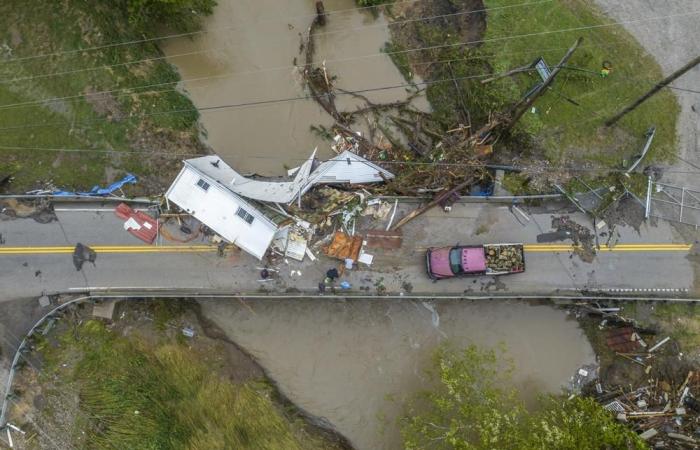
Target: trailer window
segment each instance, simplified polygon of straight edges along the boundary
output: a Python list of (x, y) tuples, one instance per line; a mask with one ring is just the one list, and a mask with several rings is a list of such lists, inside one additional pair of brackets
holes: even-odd
[(254, 220), (254, 216), (247, 212), (244, 208), (240, 207), (236, 210), (236, 214), (249, 224), (252, 224)]
[(200, 178), (197, 182), (196, 185), (205, 191), (209, 191), (208, 190), (211, 185), (204, 180)]
[(462, 273), (463, 271), (461, 263), (461, 258), (462, 250), (459, 248), (454, 248), (450, 250), (449, 257), (450, 267), (452, 272), (456, 275)]

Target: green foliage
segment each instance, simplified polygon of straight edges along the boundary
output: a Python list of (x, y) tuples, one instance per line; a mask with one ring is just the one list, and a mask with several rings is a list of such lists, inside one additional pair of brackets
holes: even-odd
[(591, 399), (577, 397), (569, 401), (555, 396), (545, 396), (541, 409), (534, 413), (527, 413), (515, 390), (504, 387), (510, 385), (508, 370), (504, 370), (495, 352), (482, 350), (474, 346), (459, 351), (443, 346), (436, 354), (435, 358), (438, 386), (435, 390), (421, 394), (409, 403), (407, 412), (400, 422), (406, 450), (433, 449), (437, 450), (522, 449), (590, 450), (607, 449), (645, 449), (644, 443), (635, 433), (616, 422), (612, 415)]
[[(125, 0), (94, 0), (89, 7), (81, 0), (42, 3), (42, 8), (29, 8), (21, 0), (7, 0), (0, 3), (0, 41), (7, 43), (8, 49), (1, 50), (0, 58), (18, 58), (11, 63), (0, 65), (0, 98), (0, 121), (4, 130), (0, 135), (0, 175), (14, 174), (14, 181), (7, 189), (13, 192), (24, 192), (48, 181), (60, 188), (82, 190), (104, 183), (108, 171), (113, 180), (129, 170), (144, 180), (152, 164), (160, 177), (170, 178), (162, 160), (155, 160), (151, 155), (131, 154), (106, 154), (103, 150), (136, 151), (158, 147), (159, 151), (193, 153), (199, 130), (197, 126), (198, 113), (188, 98), (173, 88), (180, 78), (174, 67), (161, 58), (163, 54), (152, 41), (124, 46), (108, 46), (112, 43), (136, 41), (144, 36), (128, 23)], [(59, 50), (70, 52), (49, 58), (33, 58), (37, 55), (53, 53)], [(179, 170), (178, 158), (169, 158), (170, 171)], [(102, 47), (94, 50), (74, 53), (72, 49)], [(80, 152), (57, 152), (63, 148), (85, 150)], [(92, 98), (84, 96), (86, 92), (104, 92)], [(158, 86), (146, 94), (144, 86)], [(181, 138), (180, 142), (174, 143), (170, 136)], [(162, 114), (168, 111), (184, 111), (176, 114)]]
[(72, 373), (73, 382), (79, 387), (81, 418), (76, 424), (74, 435), (83, 436), (84, 448), (93, 450), (110, 449), (214, 449), (223, 448), (276, 450), (281, 449), (322, 448), (314, 441), (303, 446), (285, 417), (271, 401), (272, 392), (269, 387), (259, 383), (234, 384), (213, 371), (185, 346), (168, 344), (152, 348), (135, 338), (125, 338), (114, 334), (100, 322), (90, 320), (77, 328), (76, 333), (69, 332), (62, 336), (61, 355), (54, 355), (54, 359), (77, 354), (81, 355)]
[(151, 34), (155, 33), (154, 27), (163, 26), (185, 32), (191, 31), (198, 28), (202, 17), (211, 14), (217, 3), (217, 0), (125, 0), (129, 21), (136, 31), (146, 34)]

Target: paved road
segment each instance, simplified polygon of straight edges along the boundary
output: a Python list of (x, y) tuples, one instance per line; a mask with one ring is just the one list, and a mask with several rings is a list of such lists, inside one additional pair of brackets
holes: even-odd
[[(551, 230), (551, 213), (530, 214), (530, 221), (521, 225), (507, 207), (488, 204), (457, 205), (449, 215), (436, 209), (404, 227), (404, 246), (396, 251), (375, 252), (375, 262), (370, 269), (356, 270), (346, 276), (355, 290), (362, 289), (373, 292), (383, 285), (390, 292), (477, 293), (491, 291), (542, 294), (578, 289), (637, 289), (641, 291), (656, 289), (684, 290), (694, 288), (694, 270), (687, 257), (692, 250), (688, 243), (676, 236), (668, 224), (642, 225), (639, 233), (630, 228), (621, 228), (615, 233), (617, 244), (611, 251), (600, 251), (590, 264), (572, 253), (570, 241), (537, 245), (537, 235)], [(121, 221), (110, 211), (84, 211), (85, 205), (79, 210), (64, 208), (57, 212), (59, 220), (43, 225), (27, 218), (0, 223), (5, 242), (0, 248), (0, 301), (39, 295), (43, 292), (63, 291), (73, 288), (153, 288), (214, 289), (235, 292), (253, 292), (262, 288), (270, 290), (313, 290), (333, 262), (323, 257), (314, 263), (281, 262), (279, 278), (270, 282), (258, 282), (260, 262), (244, 253), (232, 251), (220, 258), (206, 242), (200, 240), (181, 246), (165, 242), (163, 247), (148, 248), (123, 230)], [(527, 244), (527, 273), (498, 278), (488, 277), (431, 282), (425, 275), (424, 250), (429, 246), (450, 245), (457, 243), (522, 242)], [(80, 272), (75, 270), (71, 255), (73, 246), (79, 242), (94, 246), (98, 252), (96, 266), (86, 263)], [(584, 215), (572, 214), (571, 219), (587, 226), (588, 220)], [(603, 245), (608, 237), (604, 228), (599, 239)]]

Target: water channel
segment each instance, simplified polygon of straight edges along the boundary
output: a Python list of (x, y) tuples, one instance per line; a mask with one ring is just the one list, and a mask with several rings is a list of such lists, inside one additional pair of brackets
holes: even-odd
[(581, 329), (564, 311), (548, 306), (532, 306), (522, 302), (498, 301), (449, 301), (426, 303), (409, 300), (381, 300), (341, 301), (328, 299), (248, 301), (203, 301), (203, 312), (224, 330), (228, 336), (256, 358), (291, 400), (312, 414), (326, 418), (360, 450), (397, 450), (403, 447), (396, 421), (400, 417), (405, 399), (419, 390), (431, 387), (426, 372), (431, 366), (431, 357), (439, 344), (447, 340), (458, 348), (473, 344), (491, 348), (504, 345), (515, 366), (513, 381), (528, 403), (533, 404), (537, 392), (559, 392), (581, 365), (595, 362), (595, 356)]
[[(300, 69), (293, 64), (303, 65), (303, 58), (300, 54), (301, 36), (307, 29), (315, 14), (314, 2), (309, 0), (220, 0), (214, 13), (204, 24), (205, 34), (165, 41), (162, 46), (170, 62), (177, 67), (184, 81), (183, 86), (197, 107), (221, 105), (234, 105), (271, 100), (290, 99), (306, 95), (301, 82)], [(216, 152), (240, 171), (279, 176), (284, 165), (292, 166), (307, 158), (315, 146), (319, 145), (319, 156), (331, 155), (328, 144), (310, 130), (311, 125), (332, 126), (332, 120), (314, 101), (306, 99), (228, 108), (203, 113), (201, 120), (206, 130), (209, 143)], [(386, 20), (382, 15), (375, 17), (370, 12), (353, 10), (354, 0), (325, 0), (328, 24), (317, 32), (315, 62), (324, 61), (329, 73), (337, 76), (336, 87), (353, 91), (401, 85), (406, 83), (388, 56), (380, 51), (390, 37)], [(405, 99), (408, 95), (404, 87), (362, 93), (375, 102), (386, 102)], [(347, 95), (338, 95), (338, 109), (354, 107), (358, 102)]]

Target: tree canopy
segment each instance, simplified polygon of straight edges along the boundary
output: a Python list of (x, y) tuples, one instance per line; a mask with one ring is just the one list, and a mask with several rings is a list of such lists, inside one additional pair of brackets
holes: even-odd
[(570, 399), (552, 395), (542, 396), (542, 406), (532, 413), (526, 410), (516, 391), (510, 387), (510, 371), (492, 350), (486, 351), (473, 346), (459, 351), (444, 345), (435, 354), (436, 389), (421, 393), (409, 402), (406, 414), (400, 421), (405, 448), (409, 450), (479, 450), (483, 449), (516, 450), (554, 449), (563, 450), (637, 449), (648, 448), (637, 434), (620, 423), (593, 399), (581, 397)]

